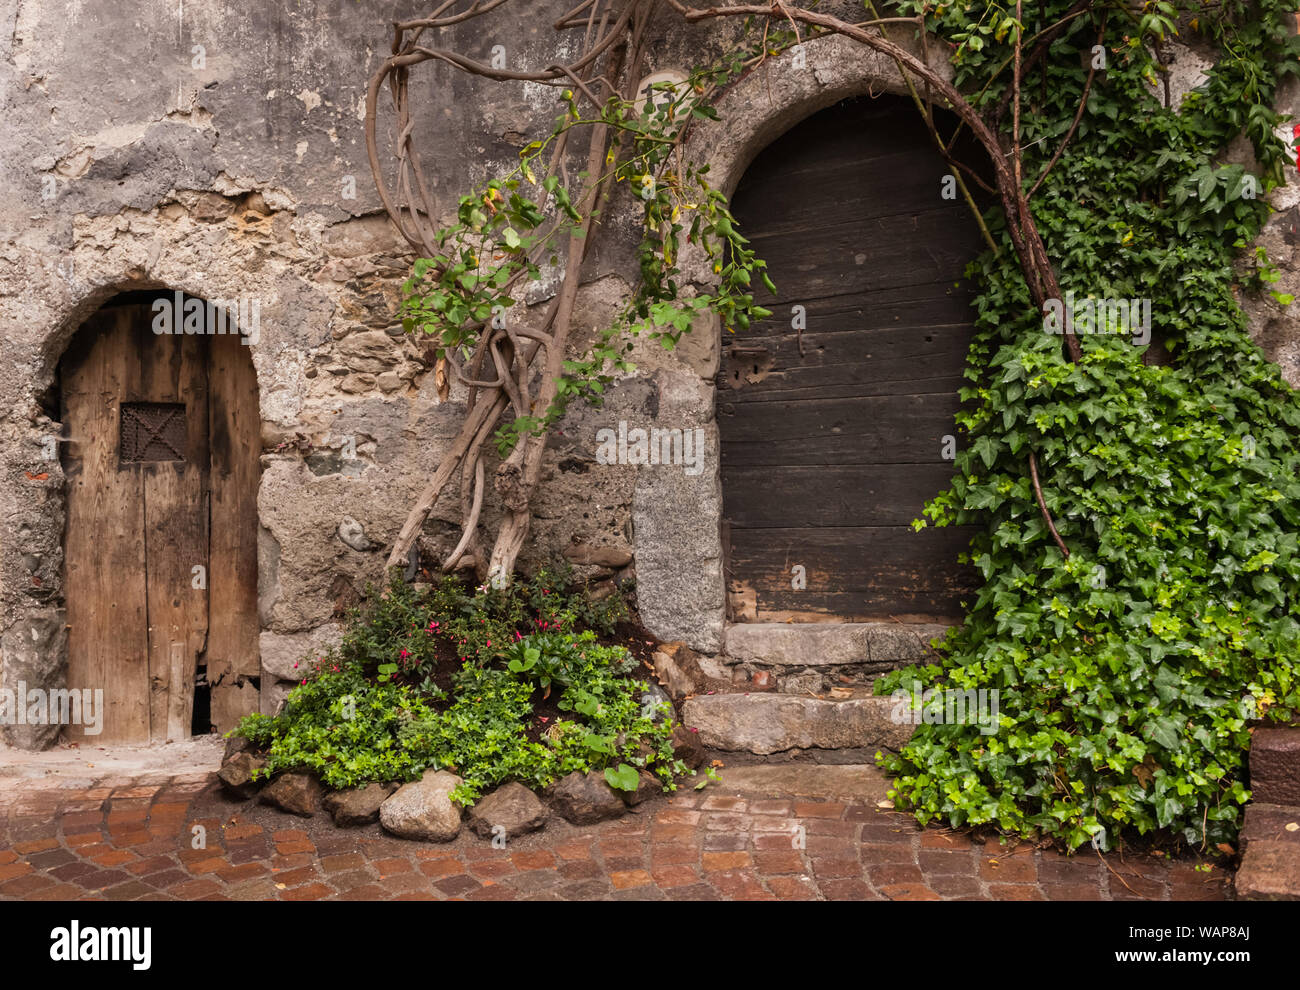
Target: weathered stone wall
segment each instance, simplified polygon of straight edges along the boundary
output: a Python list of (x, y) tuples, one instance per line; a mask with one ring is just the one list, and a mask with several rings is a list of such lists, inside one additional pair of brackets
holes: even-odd
[[(465, 391), (438, 399), (426, 347), (400, 333), (397, 302), (412, 257), (380, 211), (366, 158), (362, 126), (365, 83), (389, 48), (391, 20), (426, 12), (411, 0), (318, 0), (260, 5), (224, 0), (143, 0), (127, 5), (81, 0), (3, 0), (0, 11), (0, 387), (0, 654), (3, 683), (58, 684), (67, 660), (62, 591), (63, 483), (59, 460), (44, 457), (57, 424), (57, 361), (82, 321), (120, 290), (165, 286), (208, 298), (252, 297), (260, 301), (260, 328), (250, 351), (259, 381), (263, 474), (258, 498), (264, 709), (282, 697), (295, 659), (333, 634), (337, 617), (381, 571), (386, 549), (461, 420)], [(640, 343), (633, 355), (640, 370), (612, 390), (604, 409), (574, 408), (551, 445), (533, 536), (522, 563), (528, 567), (579, 542), (635, 551), (645, 619), (652, 630), (712, 653), (722, 642), (722, 589), (712, 377), (718, 364), (717, 326), (710, 323), (673, 355)], [(422, 152), (445, 221), (461, 193), (516, 158), (518, 149), (548, 128), (557, 106), (547, 87), (496, 85), (438, 66), (423, 66), (413, 77)], [(725, 166), (714, 179), (733, 186), (754, 154), (800, 118), (847, 95), (898, 88), (890, 63), (839, 42), (825, 42), (799, 71), (780, 58), (731, 97), (732, 118), (701, 131), (690, 153)], [(556, 35), (549, 25), (573, 0), (531, 0), (447, 33), (440, 43), (486, 60), (500, 44), (511, 66), (536, 68), (574, 57), (578, 37)], [(700, 478), (595, 463), (596, 430), (619, 422), (705, 429), (710, 460)], [(626, 196), (607, 217), (586, 273), (575, 320), (585, 334), (606, 323), (631, 286), (636, 212)], [(645, 72), (687, 70), (727, 43), (739, 23), (687, 28), (669, 14), (660, 23)], [(1300, 383), (1300, 335), (1294, 318), (1266, 300), (1252, 310), (1260, 338)], [(431, 558), (449, 552), (458, 535), (458, 493), (453, 485), (433, 514), (423, 543)], [(1288, 197), (1265, 238), (1292, 283), (1300, 278), (1293, 250), (1296, 203)], [(50, 728), (10, 727), (9, 743), (35, 747), (53, 742)], [(488, 546), (500, 514), (490, 492), (483, 528)], [(553, 280), (529, 295), (534, 307), (554, 292)]]

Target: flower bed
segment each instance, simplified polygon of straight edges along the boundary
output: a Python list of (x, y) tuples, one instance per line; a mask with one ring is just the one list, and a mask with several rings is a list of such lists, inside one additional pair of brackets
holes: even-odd
[(675, 790), (677, 778), (692, 772), (675, 749), (673, 705), (662, 691), (634, 675), (653, 640), (630, 621), (627, 605), (619, 593), (593, 604), (579, 588), (566, 588), (560, 575), (544, 570), (506, 591), (468, 587), (451, 577), (434, 586), (409, 586), (397, 581), (351, 614), (342, 641), (323, 655), (303, 660), (303, 679), (277, 716), (248, 715), (230, 735), (252, 744), (244, 758), (250, 785), (289, 771), (309, 773), (327, 787), (342, 792), (423, 779), (428, 771), (448, 771), (458, 781), (446, 796), (459, 807), (471, 806), (492, 789), (514, 781), (538, 792), (569, 776), (602, 776), (608, 787), (629, 797), (654, 789)]

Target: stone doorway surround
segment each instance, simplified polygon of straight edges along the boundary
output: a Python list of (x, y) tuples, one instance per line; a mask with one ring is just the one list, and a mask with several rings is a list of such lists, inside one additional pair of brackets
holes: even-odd
[[(721, 525), (722, 501), (714, 377), (718, 369), (720, 330), (715, 320), (686, 337), (676, 352), (678, 367), (659, 371), (659, 415), (666, 425), (703, 428), (708, 454), (706, 470), (695, 477), (646, 465), (638, 468), (633, 507), (639, 609), (646, 628), (665, 641), (681, 640), (702, 654), (723, 654), (734, 662), (762, 660), (775, 665), (863, 665), (884, 670), (924, 657), (930, 638), (942, 634), (947, 626), (876, 623), (729, 624), (726, 619)], [(909, 93), (893, 60), (841, 36), (818, 38), (772, 59), (733, 84), (716, 103), (721, 120), (700, 123), (685, 143), (686, 154), (696, 166), (708, 164), (711, 182), (730, 198), (747, 168), (764, 148), (806, 117), (853, 96)], [(713, 277), (701, 253), (683, 255), (684, 281), (706, 288)], [(929, 63), (948, 79), (952, 69), (936, 44)]]
[[(9, 343), (27, 359), (21, 365), (29, 375), (16, 397), (16, 408), (31, 411), (5, 433), (2, 458), (8, 483), (0, 487), (0, 507), (10, 537), (0, 549), (0, 608), (4, 620), (0, 633), (0, 654), (4, 688), (52, 691), (68, 686), (68, 617), (64, 594), (64, 543), (67, 514), (67, 485), (58, 446), (68, 439), (60, 435), (60, 425), (41, 413), (40, 401), (57, 385), (58, 364), (79, 330), (107, 303), (121, 293), (144, 289), (189, 290), (196, 297), (215, 296), (213, 285), (177, 284), (149, 278), (137, 269), (120, 271), (103, 279), (60, 312), (44, 311), (49, 318), (39, 334), (24, 334)], [(19, 749), (40, 750), (54, 745), (64, 727), (58, 724), (17, 724), (0, 726), (0, 740)], [(242, 295), (238, 279), (228, 283), (230, 299)]]

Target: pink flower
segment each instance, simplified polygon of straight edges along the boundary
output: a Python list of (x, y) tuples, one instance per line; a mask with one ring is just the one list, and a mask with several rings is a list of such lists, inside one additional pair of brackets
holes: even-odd
[(407, 650), (404, 649), (400, 651), (400, 657), (404, 659), (410, 655)]

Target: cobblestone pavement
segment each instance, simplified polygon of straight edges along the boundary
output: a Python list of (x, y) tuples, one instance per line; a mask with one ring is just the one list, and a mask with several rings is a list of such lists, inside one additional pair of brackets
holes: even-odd
[[(0, 900), (188, 900), (203, 899), (515, 900), (520, 899), (788, 900), (1081, 899), (1220, 900), (1226, 896), (1228, 874), (1220, 865), (1198, 870), (1195, 862), (1088, 852), (1069, 858), (1027, 845), (1011, 848), (935, 828), (920, 830), (910, 818), (868, 803), (730, 791), (725, 782), (648, 802), (622, 820), (581, 828), (557, 822), (500, 850), (465, 830), (455, 842), (437, 845), (392, 839), (375, 826), (336, 830), (324, 815), (301, 820), (258, 805), (225, 799), (211, 773), (97, 780), (92, 787), (40, 787), (37, 782), (0, 780)], [(206, 836), (206, 848), (192, 848), (196, 825)]]

